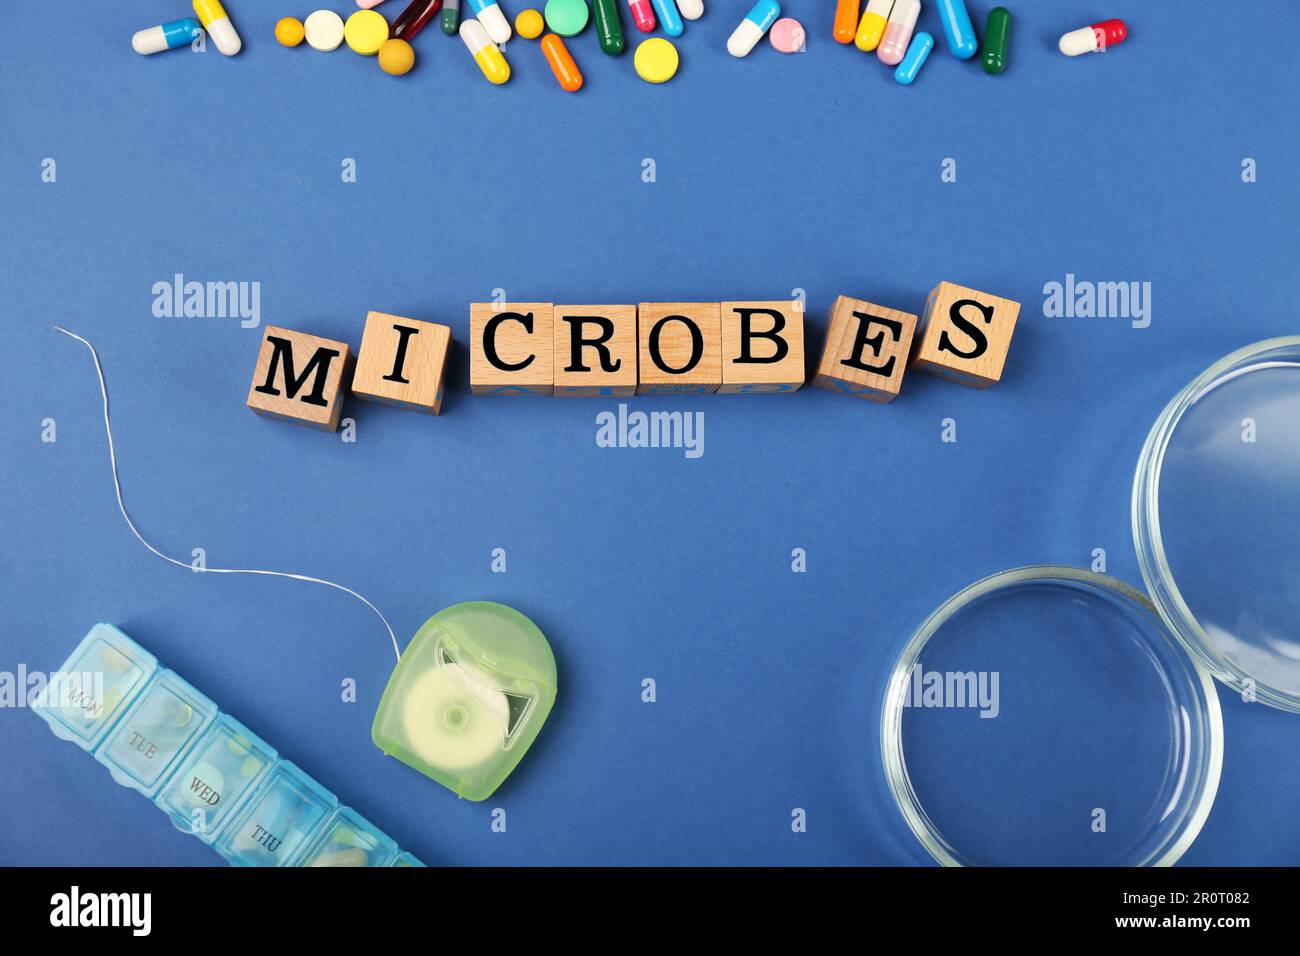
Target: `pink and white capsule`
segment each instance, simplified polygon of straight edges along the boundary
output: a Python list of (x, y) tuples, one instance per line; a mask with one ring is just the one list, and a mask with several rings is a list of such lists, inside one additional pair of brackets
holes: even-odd
[(878, 59), (887, 65), (896, 66), (903, 59), (910, 41), (921, 10), (921, 0), (896, 0), (888, 20), (883, 37), (877, 51)]

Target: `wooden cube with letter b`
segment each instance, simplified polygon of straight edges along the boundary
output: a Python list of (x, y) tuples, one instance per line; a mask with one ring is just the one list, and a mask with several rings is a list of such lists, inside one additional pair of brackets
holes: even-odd
[(721, 309), (723, 360), (721, 393), (785, 393), (797, 390), (804, 384), (804, 335), (802, 301), (758, 301), (754, 302), (722, 302)]
[(553, 305), (549, 303), (473, 303), (470, 307), (470, 376), (471, 392), (476, 395), (551, 395), (554, 389), (554, 368)]
[(1014, 301), (944, 281), (929, 294), (924, 311), (924, 329), (912, 365), (932, 373), (972, 387), (986, 388), (1000, 381), (1021, 304)]
[(638, 307), (639, 375), (638, 394), (694, 393), (714, 393), (722, 383), (722, 336), (719, 303), (679, 303), (641, 303)]
[(345, 380), (352, 359), (348, 344), (278, 327), (266, 326), (264, 332), (247, 401), (249, 407), (260, 414), (333, 432), (337, 430), (341, 414)]
[(555, 305), (554, 310), (554, 391), (557, 396), (628, 396), (636, 393), (638, 375), (637, 311), (635, 305)]
[(440, 412), (453, 331), (448, 326), (372, 311), (367, 315), (352, 385), (352, 392), (362, 398), (413, 409), (436, 415)]
[(812, 385), (879, 403), (891, 402), (899, 394), (918, 320), (916, 315), (895, 310), (869, 302), (841, 295), (837, 297), (831, 311), (827, 336)]

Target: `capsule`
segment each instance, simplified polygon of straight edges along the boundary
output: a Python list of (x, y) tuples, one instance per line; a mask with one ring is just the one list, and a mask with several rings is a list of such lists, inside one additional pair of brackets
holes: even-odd
[(628, 0), (628, 4), (635, 25), (640, 32), (650, 32), (654, 30), (656, 22), (650, 0)]
[(192, 5), (203, 27), (211, 38), (219, 51), (226, 56), (233, 56), (240, 52), (243, 43), (219, 0), (193, 0)]
[(877, 52), (878, 58), (887, 65), (894, 66), (901, 62), (906, 52), (921, 9), (920, 0), (896, 0)]
[(757, 43), (780, 15), (781, 9), (778, 0), (757, 0), (727, 41), (727, 50), (732, 56), (740, 58), (748, 55)]
[(485, 30), (492, 43), (499, 45), (506, 43), (511, 37), (511, 27), (502, 10), (496, 0), (468, 0), (470, 9)]
[(583, 76), (562, 38), (556, 34), (548, 33), (542, 39), (540, 45), (546, 59), (561, 88), (567, 92), (576, 92), (583, 84)]
[(975, 55), (979, 47), (978, 41), (964, 0), (938, 0), (938, 10), (943, 27), (947, 44), (953, 56), (966, 61)]
[(391, 29), (391, 36), (409, 42), (424, 28), (441, 9), (443, 0), (413, 0), (410, 4), (398, 17), (394, 22)]
[(1119, 19), (1110, 19), (1064, 34), (1059, 40), (1059, 48), (1062, 53), (1072, 57), (1087, 53), (1103, 52), (1110, 46), (1123, 42), (1127, 35), (1126, 23)]
[(460, 5), (459, 0), (444, 0), (440, 21), (440, 25), (443, 32), (448, 35), (457, 35), (460, 19)]
[(461, 22), (458, 32), (462, 40), (471, 53), (486, 78), (492, 83), (497, 85), (504, 84), (510, 77), (510, 68), (501, 52), (492, 42), (484, 26), (476, 19), (468, 19)]
[(863, 52), (870, 52), (876, 50), (886, 27), (887, 21), (895, 0), (869, 0), (857, 29), (855, 40), (856, 47)]
[(620, 16), (616, 0), (593, 0), (593, 17), (599, 44), (603, 52), (610, 55), (620, 55), (625, 50), (625, 40)]
[(668, 37), (676, 37), (682, 34), (684, 26), (676, 4), (675, 0), (651, 0), (659, 23)]
[(860, 4), (860, 0), (837, 0), (834, 17), (833, 34), (835, 40), (843, 45), (853, 42), (856, 34)]
[(696, 20), (702, 17), (704, 12), (704, 5), (703, 0), (677, 0), (677, 5), (682, 17), (688, 20)]
[(998, 75), (1005, 69), (1007, 52), (1009, 43), (1009, 31), (1011, 16), (1006, 8), (999, 6), (990, 10), (986, 24), (981, 62), (985, 72), (990, 75)]
[(157, 26), (138, 31), (132, 36), (132, 44), (134, 51), (145, 56), (191, 43), (202, 31), (198, 21), (188, 17)]
[(897, 82), (903, 85), (910, 85), (916, 78), (934, 46), (934, 37), (927, 32), (922, 31), (914, 35), (904, 57), (896, 69), (894, 75)]

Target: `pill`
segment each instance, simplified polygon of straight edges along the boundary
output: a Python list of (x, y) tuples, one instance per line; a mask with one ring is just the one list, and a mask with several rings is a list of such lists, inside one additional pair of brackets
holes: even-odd
[(457, 34), (460, 20), (459, 9), (459, 0), (444, 0), (440, 24), (444, 34), (453, 35)]
[(782, 18), (773, 25), (769, 33), (769, 40), (774, 49), (781, 53), (790, 54), (803, 51), (805, 47), (805, 30), (798, 21), (791, 18)]
[(656, 22), (650, 0), (628, 0), (630, 12), (632, 13), (634, 24), (640, 32), (650, 32), (654, 30)]
[(389, 25), (383, 16), (374, 10), (358, 10), (350, 15), (345, 24), (344, 37), (349, 47), (358, 54), (368, 56), (377, 54), (380, 48), (389, 37)]
[(938, 10), (948, 46), (952, 55), (962, 60), (970, 59), (977, 51), (979, 46), (971, 20), (965, 4), (964, 0), (938, 0)]
[(593, 0), (593, 19), (600, 47), (607, 55), (620, 55), (625, 50), (625, 41), (617, 0)]
[(896, 0), (877, 52), (878, 58), (887, 65), (897, 65), (905, 54), (920, 12), (921, 5), (920, 0)]
[(757, 0), (727, 41), (727, 50), (734, 57), (746, 57), (780, 15), (780, 4), (775, 0)]
[(853, 42), (855, 37), (861, 0), (837, 0), (833, 24), (833, 35), (835, 40), (843, 45)]
[(287, 47), (295, 47), (301, 44), (305, 37), (305, 30), (302, 22), (293, 17), (285, 17), (277, 21), (275, 28), (275, 37), (280, 44)]
[(703, 0), (677, 0), (677, 6), (682, 17), (688, 20), (696, 20), (702, 17), (704, 12), (704, 5)]
[(334, 51), (344, 40), (344, 24), (342, 18), (336, 13), (330, 10), (317, 10), (308, 16), (304, 22), (304, 26), (306, 41), (313, 49), (324, 52)]
[(214, 42), (219, 52), (226, 56), (235, 56), (240, 50), (243, 43), (219, 0), (193, 0), (192, 5), (202, 25)]
[(358, 7), (364, 9), (371, 9), (377, 6), (385, 0), (356, 0)]
[(546, 59), (562, 89), (568, 92), (574, 92), (581, 88), (583, 81), (582, 74), (561, 37), (553, 33), (549, 33), (541, 40), (541, 47)]
[(510, 68), (503, 55), (493, 43), (483, 24), (478, 19), (466, 19), (461, 22), (458, 31), (460, 37), (487, 79), (492, 83), (497, 85), (504, 84), (510, 77)]
[(442, 9), (442, 0), (413, 0), (392, 24), (391, 36), (409, 43), (432, 19)]
[(192, 42), (201, 32), (200, 24), (194, 18), (184, 18), (175, 21), (138, 31), (132, 36), (132, 46), (136, 53), (147, 55), (178, 47)]
[(1005, 8), (1000, 6), (990, 10), (986, 24), (982, 57), (982, 65), (985, 72), (991, 75), (997, 75), (1004, 71), (1009, 41), (1010, 12)]
[(378, 55), (378, 62), (382, 71), (390, 75), (399, 76), (406, 74), (413, 68), (415, 60), (414, 50), (406, 40), (399, 38), (389, 38), (380, 48)]
[(551, 31), (562, 37), (576, 36), (586, 27), (589, 17), (589, 13), (586, 0), (547, 0), (543, 11), (546, 25)]
[(677, 7), (675, 0), (651, 0), (658, 21), (665, 34), (670, 37), (676, 37), (682, 34), (684, 27), (683, 22)]
[(511, 27), (499, 5), (495, 0), (468, 0), (469, 7), (486, 32), (492, 43), (499, 45), (506, 43), (511, 35)]
[(905, 55), (895, 71), (895, 78), (898, 83), (909, 86), (915, 79), (928, 57), (934, 45), (934, 40), (931, 34), (924, 32), (918, 32), (913, 37)]
[(526, 39), (535, 39), (540, 36), (545, 27), (544, 18), (539, 11), (530, 8), (522, 11), (516, 16), (514, 23), (515, 33)]
[(884, 32), (895, 0), (869, 0), (858, 27), (855, 37), (855, 44), (858, 49), (864, 52), (876, 51)]
[(634, 54), (634, 67), (638, 75), (645, 81), (656, 84), (663, 83), (674, 77), (679, 65), (679, 55), (674, 45), (666, 39), (656, 37), (641, 41)]
[(1059, 50), (1067, 56), (1076, 56), (1087, 53), (1103, 52), (1110, 46), (1123, 42), (1128, 34), (1124, 21), (1117, 19), (1110, 19), (1064, 34), (1059, 40)]

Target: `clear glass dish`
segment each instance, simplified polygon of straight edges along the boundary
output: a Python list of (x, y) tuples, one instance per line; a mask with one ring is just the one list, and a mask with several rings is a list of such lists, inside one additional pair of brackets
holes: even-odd
[(1212, 676), (1170, 634), (1146, 597), (1118, 580), (1077, 568), (1038, 565), (1004, 572), (971, 584), (939, 607), (911, 638), (893, 668), (883, 706), (880, 742), (887, 781), (904, 819), (930, 854), (944, 865), (1171, 865), (1195, 839), (1213, 804), (1221, 769), (1224, 734)]

